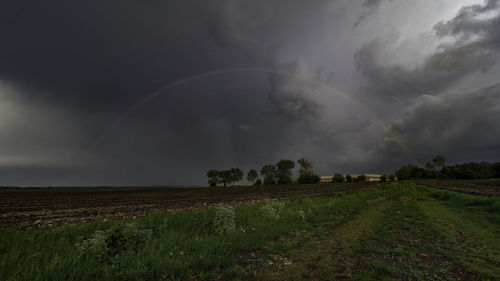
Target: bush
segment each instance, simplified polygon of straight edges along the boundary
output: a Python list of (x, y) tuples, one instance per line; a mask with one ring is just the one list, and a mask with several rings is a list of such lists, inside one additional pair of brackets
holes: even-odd
[(257, 179), (254, 185), (257, 186), (263, 185), (262, 184), (262, 180), (261, 179)]
[(298, 181), (301, 184), (311, 184), (318, 183), (320, 182), (320, 178), (318, 175), (312, 174), (305, 174), (299, 176)]
[(235, 219), (236, 219), (236, 215), (233, 207), (228, 205), (219, 204), (215, 209), (215, 215), (214, 219), (212, 223), (212, 231), (217, 234), (221, 235), (229, 233), (234, 232), (236, 228)]
[(280, 216), (280, 214), (284, 207), (284, 203), (280, 202), (275, 202), (271, 201), (269, 202), (268, 202), (259, 209), (259, 214), (264, 217), (276, 220), (278, 220)]
[(107, 231), (107, 235), (108, 237), (106, 241), (108, 248), (109, 255), (112, 257), (123, 252), (137, 252), (147, 241), (151, 239), (152, 235), (152, 229), (140, 229), (136, 223), (125, 223), (127, 224), (122, 224)]
[(97, 256), (99, 259), (108, 260), (123, 252), (133, 252), (137, 253), (138, 250), (143, 247), (146, 242), (152, 238), (152, 229), (140, 229), (136, 223), (128, 223), (126, 224), (121, 224), (113, 227), (105, 232), (100, 230), (95, 231), (91, 238), (76, 243), (75, 245), (81, 257), (88, 255)]

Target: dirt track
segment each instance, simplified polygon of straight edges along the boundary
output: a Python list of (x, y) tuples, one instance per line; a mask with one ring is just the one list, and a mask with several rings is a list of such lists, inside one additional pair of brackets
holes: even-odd
[(0, 189), (0, 225), (14, 225), (29, 226), (58, 225), (67, 223), (88, 222), (99, 219), (136, 217), (148, 214), (205, 207), (220, 203), (237, 204), (266, 199), (274, 199), (297, 198), (331, 194), (333, 190), (340, 191), (369, 187), (374, 185), (366, 183), (334, 185), (328, 184), (275, 186), (216, 188), (167, 188), (145, 189), (118, 189), (90, 190), (80, 189), (76, 190), (24, 189)]

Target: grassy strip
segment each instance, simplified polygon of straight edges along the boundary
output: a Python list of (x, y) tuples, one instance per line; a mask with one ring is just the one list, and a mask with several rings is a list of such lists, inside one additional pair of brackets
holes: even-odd
[[(352, 253), (352, 248), (371, 232), (374, 226), (378, 221), (384, 209), (390, 206), (390, 202), (384, 201), (363, 209), (359, 214), (338, 221), (334, 219), (319, 227), (302, 230), (287, 238), (270, 244), (257, 255), (255, 253), (245, 260), (246, 266), (241, 278), (246, 280), (250, 279), (261, 280), (335, 280), (339, 278), (344, 278), (351, 275), (353, 263), (349, 258)], [(332, 226), (334, 221), (338, 223)]]
[(219, 274), (231, 279), (240, 269), (235, 265), (234, 258), (238, 253), (254, 250), (292, 231), (308, 226), (320, 225), (329, 219), (333, 213), (348, 214), (360, 209), (369, 201), (380, 197), (383, 192), (375, 188), (352, 193), (342, 193), (332, 197), (322, 197), (311, 199), (295, 200), (287, 202), (276, 213), (263, 212), (264, 202), (236, 207), (235, 230), (225, 234), (215, 234), (213, 227), (215, 212), (214, 208), (170, 214), (153, 215), (134, 220), (114, 220), (106, 222), (97, 222), (86, 225), (35, 229), (0, 228), (0, 280), (180, 280), (194, 277), (202, 279), (212, 279)]
[(446, 240), (444, 236), (430, 226), (434, 223), (433, 219), (423, 213), (419, 203), (428, 199), (411, 184), (402, 184), (402, 197), (392, 199), (396, 201), (392, 208), (386, 210), (384, 219), (380, 222), (374, 235), (365, 241), (357, 250), (357, 275), (352, 279), (357, 280), (457, 280), (463, 278), (476, 279), (473, 276), (464, 271), (462, 266), (448, 256), (453, 249), (453, 244)]
[(454, 245), (454, 250), (457, 254), (453, 257), (458, 260), (472, 273), (479, 276), (483, 280), (500, 280), (500, 199), (469, 195), (446, 191), (438, 191), (425, 187), (421, 189), (431, 197), (436, 200), (421, 202), (422, 208), (426, 214), (434, 219), (434, 226), (450, 243)]
[[(489, 240), (490, 247), (476, 247), (472, 250), (470, 242), (450, 239), (450, 234), (442, 230), (448, 227), (442, 223), (449, 216), (440, 209), (433, 216), (429, 204), (437, 204), (435, 197), (443, 196), (442, 192), (434, 189), (422, 189), (411, 183), (397, 183), (382, 191), (378, 199), (367, 201), (365, 206), (346, 216), (333, 215), (322, 224), (304, 228), (279, 240), (271, 242), (263, 249), (241, 256), (240, 263), (243, 267), (243, 273), (239, 278), (247, 280), (393, 280), (497, 280), (500, 267), (489, 259), (493, 253), (499, 253), (492, 244), (497, 240)], [(465, 212), (468, 219), (484, 224), (482, 228), (475, 226), (471, 227), (476, 233), (483, 234), (480, 238), (496, 239), (490, 234), (484, 236), (484, 229), (495, 229), (498, 225), (492, 222), (492, 217), (487, 216), (492, 204), (488, 203), (478, 208), (478, 203), (488, 198), (464, 195), (451, 192), (445, 195), (447, 204), (456, 208), (447, 210), (455, 217)], [(461, 231), (461, 222), (454, 220), (446, 223)], [(466, 206), (473, 206), (471, 210), (467, 210)], [(437, 191), (440, 195), (433, 194)], [(476, 259), (471, 259), (472, 254)], [(485, 258), (490, 264), (485, 263)]]
[(392, 195), (396, 190), (392, 188), (382, 190), (378, 199), (366, 201), (362, 206), (358, 205), (354, 212), (347, 213), (341, 209), (334, 213), (321, 225), (310, 226), (269, 244), (262, 250), (244, 256), (239, 260), (244, 269), (240, 278), (247, 280), (335, 280), (339, 278), (344, 279), (353, 273), (352, 249), (364, 240), (366, 236), (370, 235), (377, 224), (382, 217), (386, 208), (390, 207), (393, 202), (386, 200), (386, 196)]

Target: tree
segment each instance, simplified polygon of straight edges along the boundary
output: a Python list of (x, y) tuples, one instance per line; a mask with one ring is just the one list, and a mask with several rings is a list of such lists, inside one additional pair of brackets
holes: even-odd
[(353, 182), (353, 179), (351, 175), (346, 175), (346, 182)]
[(262, 180), (261, 179), (257, 179), (254, 185), (258, 186), (262, 185)]
[(426, 174), (426, 170), (415, 165), (407, 165), (398, 169), (395, 173), (396, 177), (400, 180), (406, 180), (413, 179), (424, 178)]
[(242, 170), (238, 168), (232, 168), (230, 169), (231, 179), (231, 184), (233, 185), (234, 183), (242, 180), (244, 174)]
[(261, 175), (263, 176), (265, 185), (271, 185), (276, 183), (276, 179), (277, 169), (275, 165), (269, 164), (264, 166), (263, 166), (261, 170)]
[(413, 172), (413, 170), (417, 167), (413, 165), (407, 165), (400, 168), (396, 171), (395, 170), (395, 174), (399, 180), (408, 180), (412, 178)]
[(429, 162), (428, 161), (425, 165), (425, 168), (429, 170), (434, 170), (435, 168), (433, 164)]
[(425, 169), (430, 173), (434, 174), (434, 177), (439, 178), (439, 173), (435, 166), (432, 163), (428, 162), (425, 165)]
[(298, 182), (302, 184), (312, 183), (316, 183), (320, 182), (320, 178), (317, 174), (316, 176), (311, 169), (312, 165), (311, 161), (302, 158), (302, 159), (297, 160), (301, 167), (299, 170), (299, 175)]
[(443, 156), (438, 155), (432, 159), (432, 161), (436, 167), (435, 170), (436, 177), (439, 179), (439, 174), (442, 173), (438, 170), (442, 170), (445, 166), (446, 158)]
[(276, 175), (278, 183), (279, 184), (288, 184), (292, 182), (292, 171), (291, 171), (295, 166), (295, 162), (291, 160), (282, 159), (275, 165), (276, 167)]
[(439, 156), (434, 157), (432, 160), (433, 163), (438, 167), (443, 168), (445, 166), (446, 158), (443, 156), (437, 155)]
[(381, 175), (380, 180), (382, 182), (386, 182), (387, 180), (387, 176), (385, 175)]
[(470, 163), (458, 164), (451, 166), (447, 166), (442, 169), (442, 174), (448, 177), (462, 179), (473, 179), (490, 178), (495, 177), (495, 164), (490, 163), (486, 162), (472, 162)]
[(219, 171), (219, 175), (220, 181), (224, 186), (225, 187), (230, 183), (234, 182), (233, 181), (233, 176), (231, 172), (231, 170), (222, 170), (224, 171)]
[(332, 182), (337, 183), (342, 183), (344, 182), (344, 178), (343, 174), (337, 173), (336, 173), (333, 178), (332, 181)]
[(492, 166), (493, 173), (493, 177), (498, 178), (500, 178), (500, 162), (496, 163), (495, 162)]
[(312, 173), (311, 169), (312, 167), (312, 162), (307, 160), (303, 158), (296, 161), (301, 165), (299, 172), (300, 175), (304, 175)]
[(389, 180), (392, 181), (390, 182), (395, 181), (395, 177), (392, 173), (389, 177)]
[(247, 175), (247, 180), (253, 184), (251, 185), (255, 184), (256, 179), (257, 181), (258, 176), (258, 172), (254, 169), (250, 169)]
[(208, 182), (211, 187), (215, 187), (219, 181), (219, 171), (212, 169), (208, 171), (207, 172), (207, 177), (209, 178)]

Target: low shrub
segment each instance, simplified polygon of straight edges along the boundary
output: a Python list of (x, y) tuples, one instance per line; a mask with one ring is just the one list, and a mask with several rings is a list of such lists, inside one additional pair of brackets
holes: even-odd
[(96, 256), (99, 258), (103, 258), (107, 253), (108, 249), (106, 239), (107, 241), (107, 237), (104, 231), (96, 230), (91, 238), (80, 241), (75, 244), (80, 258), (84, 256), (91, 255)]
[(141, 229), (136, 223), (128, 223), (126, 224), (120, 224), (113, 227), (106, 231), (96, 230), (91, 238), (80, 241), (75, 244), (81, 258), (82, 257), (89, 255), (95, 256), (102, 260), (108, 260), (123, 252), (130, 252), (137, 253), (138, 250), (143, 247), (146, 242), (152, 238), (152, 229)]
[(114, 256), (123, 252), (137, 252), (147, 241), (151, 239), (152, 235), (152, 229), (141, 229), (137, 224), (133, 223), (127, 223), (125, 224), (121, 224), (107, 231), (108, 237), (106, 241), (108, 246), (110, 256)]
[(276, 220), (278, 220), (280, 216), (280, 214), (284, 207), (284, 203), (280, 202), (276, 202), (270, 201), (265, 203), (259, 210), (259, 214), (264, 217)]
[(320, 182), (320, 178), (318, 175), (312, 174), (304, 174), (299, 176), (298, 181), (301, 184), (313, 184), (318, 183)]
[(217, 234), (221, 235), (229, 233), (234, 232), (236, 228), (235, 220), (236, 216), (234, 209), (232, 206), (220, 204), (220, 205), (216, 206), (215, 211), (215, 216), (212, 222), (212, 231)]

